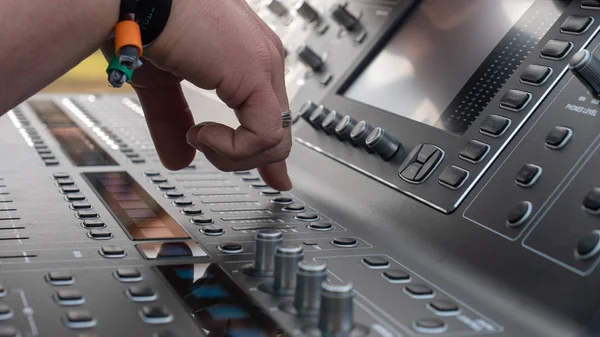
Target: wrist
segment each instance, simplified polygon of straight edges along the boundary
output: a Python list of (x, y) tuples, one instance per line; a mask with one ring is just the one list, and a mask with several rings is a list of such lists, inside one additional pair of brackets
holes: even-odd
[(180, 36), (184, 31), (182, 26), (185, 21), (183, 18), (189, 5), (188, 1), (180, 0), (173, 0), (167, 22), (162, 31), (150, 45), (145, 47), (144, 54), (144, 58), (155, 64), (164, 64), (168, 58), (169, 55), (178, 41)]

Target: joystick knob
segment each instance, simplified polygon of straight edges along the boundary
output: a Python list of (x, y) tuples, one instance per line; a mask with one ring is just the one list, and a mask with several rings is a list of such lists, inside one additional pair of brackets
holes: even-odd
[(392, 158), (393, 156), (398, 150), (400, 146), (400, 142), (393, 137), (387, 134), (381, 127), (377, 127), (371, 132), (365, 140), (365, 144), (375, 152), (381, 156), (386, 161)]
[(569, 68), (573, 73), (584, 85), (590, 92), (593, 95), (597, 97), (600, 96), (600, 60), (590, 51), (582, 49), (571, 58)]
[(359, 21), (353, 14), (349, 12), (345, 5), (337, 4), (332, 8), (331, 13), (332, 18), (340, 25), (346, 29), (346, 30), (351, 31), (355, 29), (359, 25)]
[(283, 235), (279, 230), (273, 229), (262, 229), (257, 232), (255, 239), (255, 250), (254, 261), (252, 265), (245, 268), (246, 273), (259, 277), (272, 277), (275, 269), (275, 254), (276, 248), (283, 242)]
[(363, 147), (369, 152), (373, 151), (365, 142), (367, 138), (371, 133), (373, 131), (373, 127), (364, 121), (359, 121), (353, 128), (350, 133), (350, 138)]
[(312, 69), (315, 72), (320, 70), (324, 66), (324, 62), (321, 56), (317, 54), (314, 50), (306, 45), (302, 45), (297, 49), (298, 56), (301, 62)]
[(278, 0), (272, 0), (267, 6), (268, 9), (274, 14), (279, 17), (284, 16), (288, 11), (286, 7)]
[(296, 286), (296, 271), (299, 263), (302, 259), (303, 261), (304, 253), (302, 246), (293, 244), (283, 244), (285, 245), (278, 246), (275, 251), (275, 265), (273, 287), (273, 293), (276, 295), (291, 295), (294, 293)]
[(313, 22), (319, 19), (319, 13), (305, 0), (300, 0), (296, 5), (294, 9), (295, 9), (296, 13), (306, 20), (308, 22)]
[(321, 286), (321, 302), (319, 316), (318, 327), (324, 336), (337, 336), (349, 333), (354, 329), (353, 314), (353, 286), (351, 283), (345, 284), (331, 284), (327, 282), (323, 282)]
[(325, 118), (330, 111), (329, 109), (322, 105), (319, 106), (319, 107), (314, 110), (311, 114), (309, 118), (309, 122), (316, 128), (318, 129), (322, 128), (322, 123)]
[(296, 311), (299, 316), (313, 316), (318, 314), (321, 301), (321, 285), (326, 279), (327, 267), (325, 263), (313, 263), (304, 261), (298, 262), (297, 277), (297, 281), (294, 300), (293, 304)]

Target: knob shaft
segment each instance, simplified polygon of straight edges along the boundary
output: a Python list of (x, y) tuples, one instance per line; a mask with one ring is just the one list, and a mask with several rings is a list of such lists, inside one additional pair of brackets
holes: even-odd
[(278, 0), (272, 0), (267, 6), (268, 9), (274, 14), (279, 17), (284, 16), (288, 11), (288, 9)]
[(321, 285), (326, 279), (327, 267), (325, 263), (314, 263), (304, 261), (298, 262), (297, 277), (297, 281), (294, 300), (293, 304), (299, 316), (313, 316), (318, 314), (321, 301)]
[(322, 123), (325, 118), (330, 111), (329, 109), (322, 105), (319, 106), (319, 107), (314, 110), (311, 114), (309, 118), (309, 121), (315, 128), (320, 129), (322, 128)]
[(315, 103), (310, 100), (309, 100), (303, 104), (300, 108), (299, 110), (299, 114), (305, 121), (310, 122), (310, 117), (312, 113), (317, 107)]
[(359, 24), (359, 20), (351, 13), (347, 10), (346, 5), (336, 4), (331, 11), (331, 16), (336, 22), (347, 30), (350, 31), (354, 30)]
[(306, 0), (300, 0), (295, 7), (295, 11), (304, 19), (308, 22), (313, 22), (318, 20), (320, 15), (319, 14)]
[(304, 252), (302, 246), (293, 244), (285, 244), (277, 247), (275, 254), (275, 265), (273, 287), (273, 293), (277, 295), (291, 295), (294, 293), (296, 286), (296, 272), (298, 264), (304, 258)]
[(570, 69), (573, 73), (584, 85), (590, 92), (593, 95), (597, 97), (600, 95), (600, 60), (590, 51), (583, 49), (573, 56), (570, 61)]
[(279, 230), (273, 229), (262, 229), (257, 232), (255, 239), (255, 250), (254, 261), (251, 267), (245, 269), (250, 275), (261, 277), (272, 277), (275, 269), (275, 254), (276, 248), (283, 242), (283, 235)]
[(321, 125), (323, 129), (326, 133), (335, 135), (342, 140), (344, 139), (335, 133), (335, 128), (342, 118), (342, 117), (338, 112), (334, 111), (330, 111), (325, 117), (322, 122)]
[(351, 136), (351, 132), (357, 123), (355, 119), (348, 115), (346, 115), (339, 121), (335, 128), (335, 133), (342, 138), (350, 142), (352, 145), (357, 146), (358, 144)]
[(386, 161), (392, 158), (397, 151), (400, 147), (400, 142), (393, 137), (386, 133), (385, 130), (380, 127), (378, 127), (373, 130), (365, 140), (365, 144), (370, 148), (376, 153), (380, 155)]
[(364, 121), (359, 121), (354, 127), (351, 131), (350, 136), (354, 141), (363, 147), (369, 152), (374, 151), (369, 147), (367, 146), (365, 142), (367, 138), (373, 130), (373, 127)]
[(318, 326), (324, 336), (340, 336), (351, 332), (354, 328), (353, 315), (353, 286), (351, 283), (345, 284), (331, 284), (323, 281), (321, 293), (321, 301)]
[(313, 49), (306, 45), (302, 45), (297, 49), (298, 56), (301, 62), (312, 69), (314, 71), (318, 71), (324, 66), (324, 62), (321, 56), (316, 53)]

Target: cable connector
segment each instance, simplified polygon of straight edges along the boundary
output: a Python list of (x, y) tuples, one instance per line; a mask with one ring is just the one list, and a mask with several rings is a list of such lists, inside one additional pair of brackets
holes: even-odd
[(120, 88), (125, 83), (130, 81), (135, 70), (123, 65), (120, 61), (120, 58), (114, 53), (106, 70), (108, 77), (108, 81), (111, 86), (115, 88)]

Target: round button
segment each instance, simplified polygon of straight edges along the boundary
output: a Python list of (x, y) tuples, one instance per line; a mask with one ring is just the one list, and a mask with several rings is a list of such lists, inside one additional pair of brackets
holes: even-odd
[(161, 184), (156, 187), (160, 190), (174, 190), (176, 187), (174, 185), (166, 184)]
[(234, 254), (243, 252), (243, 246), (240, 244), (232, 242), (227, 242), (229, 243), (223, 243), (218, 246), (218, 248), (221, 252), (230, 254)]
[(262, 182), (256, 182), (251, 184), (251, 187), (256, 188), (266, 188), (269, 186), (266, 183)]
[(222, 227), (214, 225), (209, 225), (201, 228), (200, 231), (204, 234), (210, 236), (218, 236), (223, 234), (224, 233), (224, 229)]
[(303, 104), (300, 108), (299, 110), (299, 114), (305, 121), (310, 122), (310, 116), (315, 109), (318, 108), (316, 104), (309, 100)]
[(330, 223), (312, 223), (307, 226), (310, 229), (320, 231), (328, 231), (332, 229), (333, 229), (333, 225)]
[(175, 200), (173, 201), (173, 205), (180, 207), (185, 207), (194, 205), (192, 204), (194, 203), (190, 200), (187, 200), (183, 199), (181, 200)]
[(310, 222), (315, 221), (319, 219), (319, 216), (316, 214), (308, 213), (304, 213), (306, 214), (299, 214), (294, 217), (295, 219), (303, 221), (308, 221)]
[(153, 170), (146, 170), (145, 172), (144, 170), (144, 175), (149, 177), (153, 177), (158, 176), (161, 174), (159, 171)]
[(185, 208), (181, 210), (181, 213), (185, 215), (199, 215), (203, 214), (203, 213), (202, 209), (195, 207), (191, 207), (189, 208)]
[(306, 211), (306, 207), (302, 205), (287, 205), (289, 206), (285, 206), (282, 208), (284, 211), (293, 212), (302, 212)]
[(278, 195), (282, 193), (281, 192), (273, 189), (268, 189), (260, 191), (260, 194), (266, 196)]
[(170, 191), (165, 193), (165, 197), (170, 198), (180, 198), (184, 196), (184, 193), (176, 191)]
[(510, 211), (507, 217), (507, 226), (512, 228), (516, 228), (520, 226), (527, 221), (530, 216), (532, 212), (532, 204), (528, 201), (523, 201), (516, 204)]
[(203, 225), (212, 224), (213, 222), (212, 218), (204, 216), (195, 216), (190, 219), (190, 221), (194, 224), (199, 225)]
[(598, 96), (600, 93), (600, 60), (590, 51), (583, 49), (575, 54), (571, 59), (569, 67), (572, 72), (581, 82), (594, 96)]
[(282, 196), (280, 197), (276, 197), (270, 200), (272, 204), (273, 203), (279, 205), (288, 205), (293, 203), (293, 199), (289, 197), (286, 197)]
[(582, 237), (579, 241), (576, 250), (576, 254), (579, 259), (583, 260), (587, 260), (592, 258), (596, 256), (600, 251), (600, 230), (595, 230)]
[(402, 270), (398, 269), (392, 269), (386, 271), (382, 273), (383, 277), (392, 283), (404, 283), (410, 281), (410, 275), (406, 272)]
[(334, 238), (331, 243), (336, 246), (344, 248), (348, 248), (355, 247), (358, 245), (358, 241), (354, 238), (350, 238), (346, 237), (344, 238)]

